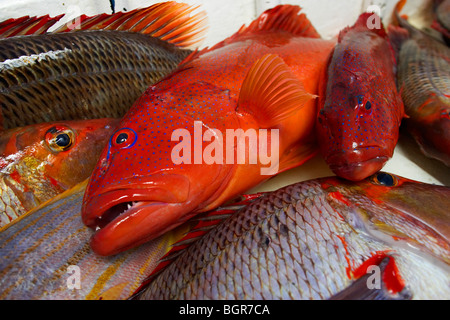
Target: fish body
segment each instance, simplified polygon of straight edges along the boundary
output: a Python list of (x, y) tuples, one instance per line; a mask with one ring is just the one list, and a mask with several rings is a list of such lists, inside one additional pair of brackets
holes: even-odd
[(104, 147), (118, 124), (119, 119), (100, 119), (44, 123), (3, 131), (0, 138), (0, 227), (4, 226), (26, 212), (66, 190), (87, 179), (92, 172)]
[(435, 14), (435, 19), (432, 24), (431, 27), (440, 32), (443, 38), (448, 46), (450, 43), (450, 0), (434, 0)]
[(337, 175), (350, 180), (361, 180), (380, 170), (392, 155), (398, 139), (401, 120), (404, 114), (404, 109), (401, 97), (397, 90), (395, 69), (396, 67), (395, 54), (383, 26), (380, 21), (380, 29), (369, 28), (369, 23), (375, 18), (381, 19), (373, 13), (363, 13), (354, 25), (341, 31), (338, 42), (330, 59), (329, 64), (324, 73), (324, 78), (319, 97), (319, 109), (316, 130), (322, 155), (332, 171)]
[[(397, 79), (405, 106), (405, 113), (409, 116), (405, 120), (406, 127), (418, 144), (422, 152), (427, 156), (438, 160), (450, 167), (450, 50), (447, 46), (415, 28), (405, 20), (397, 16), (400, 26), (409, 31), (409, 37), (400, 44), (399, 59)], [(398, 6), (397, 12), (402, 8)]]
[[(16, 36), (0, 39), (0, 98), (3, 128), (8, 129), (42, 122), (102, 118), (118, 118), (123, 116), (147, 87), (171, 72), (191, 51), (185, 47), (193, 44), (193, 38), (200, 36), (195, 28), (190, 28), (190, 23), (197, 22), (197, 16), (189, 17), (191, 9), (188, 5), (168, 2), (129, 12), (89, 17), (82, 16), (78, 25), (67, 25), (49, 33), (28, 34), (23, 35), (23, 31)], [(28, 22), (31, 18), (25, 21), (19, 20), (2, 32), (7, 32)], [(158, 36), (154, 29), (166, 27), (164, 35)], [(37, 21), (47, 21), (43, 17)], [(195, 36), (188, 32), (195, 32)]]
[(153, 269), (159, 260), (167, 251), (172, 243), (178, 240), (187, 229), (180, 228), (138, 248), (114, 257), (100, 257), (91, 250), (89, 244), (91, 232), (81, 221), (80, 212), (87, 181), (85, 181), (32, 211), (0, 232), (0, 251), (2, 255), (0, 262), (0, 300), (91, 300), (95, 299), (116, 300), (129, 298), (143, 280)]
[[(264, 13), (248, 27), (243, 27), (236, 34), (213, 47), (195, 54), (182, 63), (178, 69), (159, 83), (149, 88), (122, 120), (119, 130), (113, 135), (111, 143), (104, 151), (87, 189), (82, 216), (87, 225), (97, 230), (92, 239), (92, 247), (98, 254), (113, 254), (144, 242), (167, 231), (200, 212), (210, 210), (276, 173), (301, 164), (317, 152), (313, 130), (316, 110), (314, 95), (317, 91), (319, 74), (335, 42), (321, 39), (304, 14), (298, 15), (299, 7), (286, 5), (276, 7)], [(272, 156), (279, 154), (278, 159), (263, 163), (259, 157), (251, 164), (248, 137), (251, 132), (260, 149), (270, 150)], [(244, 150), (244, 159), (238, 158), (238, 149)], [(226, 136), (229, 130), (237, 134), (238, 138)], [(177, 148), (186, 143), (188, 147), (181, 152)], [(257, 155), (258, 146), (250, 154)], [(260, 129), (266, 129), (264, 138)], [(182, 136), (174, 135), (178, 132), (183, 132)], [(261, 173), (265, 168), (270, 173)]]
[[(336, 177), (322, 178), (297, 183), (263, 195), (227, 218), (186, 249), (179, 251), (173, 261), (152, 275), (150, 283), (135, 297), (142, 299), (270, 299), (450, 299), (449, 195), (450, 188), (416, 182), (386, 173), (382, 172), (359, 182), (352, 182)], [(378, 288), (372, 285), (377, 273)]]

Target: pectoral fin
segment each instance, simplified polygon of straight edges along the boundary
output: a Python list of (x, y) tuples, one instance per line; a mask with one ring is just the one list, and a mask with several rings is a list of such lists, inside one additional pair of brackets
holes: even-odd
[(396, 275), (390, 274), (395, 263), (393, 257), (389, 256), (385, 256), (378, 265), (370, 265), (374, 268), (369, 269), (365, 268), (367, 272), (356, 280), (349, 286), (347, 288), (331, 297), (329, 300), (410, 300), (412, 296), (411, 292), (404, 286), (398, 293), (389, 288), (389, 284), (385, 282), (393, 280), (388, 278)]

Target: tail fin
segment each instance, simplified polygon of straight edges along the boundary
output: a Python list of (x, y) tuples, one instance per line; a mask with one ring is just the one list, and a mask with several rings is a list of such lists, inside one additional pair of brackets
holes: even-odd
[[(57, 33), (82, 30), (110, 30), (125, 31), (141, 33), (156, 37), (181, 47), (189, 47), (199, 45), (203, 40), (206, 34), (207, 27), (206, 20), (206, 14), (203, 10), (197, 13), (193, 13), (198, 7), (172, 1), (169, 2), (159, 3), (143, 9), (136, 9), (126, 13), (122, 12), (111, 14), (102, 14), (91, 16), (82, 15), (63, 25), (52, 32)], [(0, 37), (9, 37), (17, 35), (43, 34), (54, 24), (61, 19), (62, 15), (51, 19), (47, 16), (30, 18), (26, 17), (18, 19), (8, 20), (0, 24)]]

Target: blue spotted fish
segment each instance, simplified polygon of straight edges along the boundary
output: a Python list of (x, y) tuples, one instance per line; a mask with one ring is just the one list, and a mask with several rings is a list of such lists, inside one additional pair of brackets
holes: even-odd
[(348, 27), (341, 32), (337, 44), (325, 70), (319, 97), (319, 108), (316, 125), (316, 129), (322, 155), (332, 171), (337, 175), (350, 180), (361, 180), (379, 171), (393, 154), (394, 149), (398, 140), (400, 123), (404, 115), (404, 108), (402, 100), (396, 86), (396, 64), (395, 53), (379, 17), (374, 13), (363, 13), (353, 27)]
[[(213, 47), (193, 54), (171, 75), (149, 88), (134, 105), (123, 119), (100, 158), (97, 168), (92, 175), (85, 195), (82, 213), (84, 223), (95, 230), (91, 243), (92, 250), (102, 255), (111, 255), (128, 249), (155, 238), (196, 215), (214, 208), (277, 173), (302, 164), (318, 152), (314, 131), (317, 102), (316, 96), (321, 72), (336, 41), (322, 39), (297, 6), (283, 5), (267, 11), (247, 27), (243, 27), (234, 35)], [(263, 148), (270, 153), (271, 163), (261, 156)], [(258, 155), (253, 163), (250, 156)]]

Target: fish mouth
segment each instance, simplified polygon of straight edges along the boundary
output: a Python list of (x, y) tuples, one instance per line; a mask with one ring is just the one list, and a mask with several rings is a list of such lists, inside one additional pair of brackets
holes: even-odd
[(121, 196), (120, 191), (106, 195), (120, 197), (122, 200), (95, 212), (84, 211), (83, 213), (87, 216), (95, 214), (94, 218), (91, 217), (84, 223), (90, 228), (94, 230), (90, 243), (92, 250), (96, 253), (102, 256), (108, 256), (116, 254), (132, 248), (154, 239), (179, 225), (191, 217), (188, 214), (191, 208), (184, 203), (171, 203), (147, 200), (138, 200)]
[[(382, 169), (385, 163), (392, 157), (380, 148), (367, 149), (368, 147), (355, 148), (350, 152), (344, 152), (336, 153), (326, 159), (326, 161), (333, 172), (338, 176), (351, 181), (359, 181), (368, 177)], [(368, 154), (367, 150), (372, 150)], [(353, 159), (355, 160), (348, 160)]]
[(179, 188), (173, 192), (159, 183), (155, 183), (151, 186), (145, 185), (140, 188), (123, 188), (111, 189), (99, 194), (91, 196), (88, 191), (85, 195), (82, 210), (82, 219), (84, 224), (94, 230), (90, 243), (93, 251), (102, 256), (109, 256), (132, 248), (157, 237), (181, 224), (190, 217), (189, 213), (193, 209), (189, 199), (189, 180), (176, 176)]

